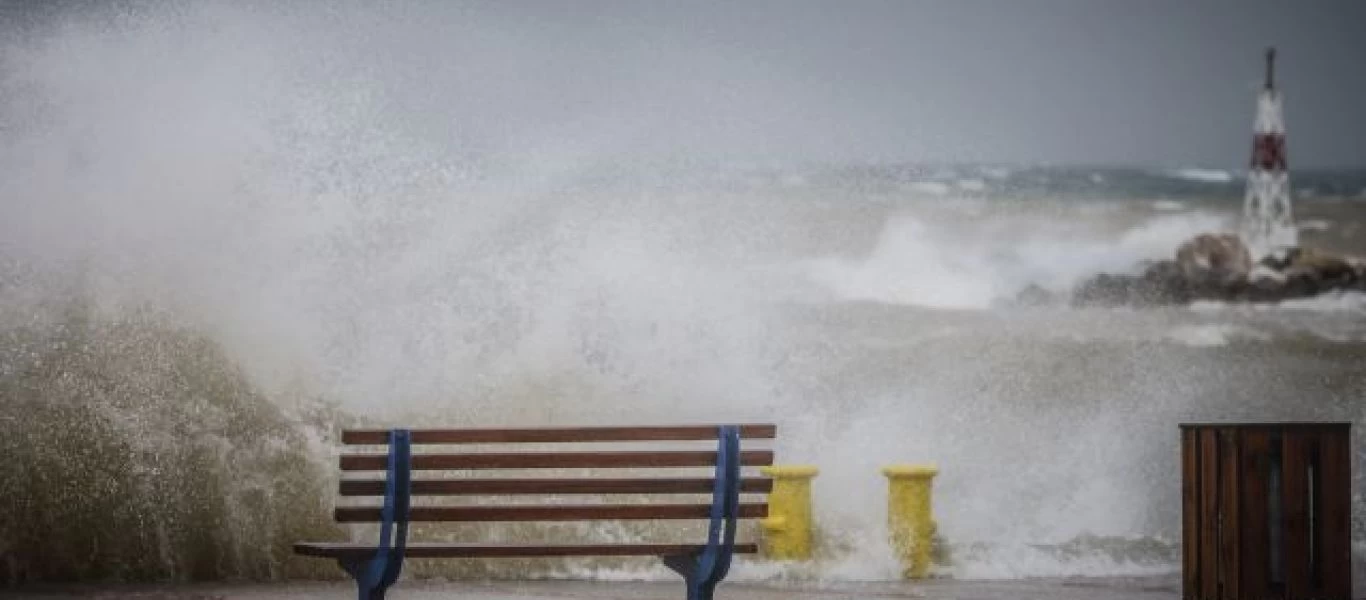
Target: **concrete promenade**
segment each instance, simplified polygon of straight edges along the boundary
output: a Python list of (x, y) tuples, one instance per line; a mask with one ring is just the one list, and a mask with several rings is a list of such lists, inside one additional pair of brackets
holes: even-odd
[[(1150, 600), (1179, 598), (1179, 581), (1174, 577), (1121, 579), (1055, 579), (996, 581), (933, 580), (920, 582), (856, 583), (723, 583), (716, 595), (717, 600), (836, 600), (908, 598), (934, 600)], [(389, 591), (389, 600), (683, 600), (683, 586), (677, 583), (545, 581), (531, 582), (459, 582), (403, 581)], [(0, 592), (2, 598), (88, 598), (104, 600), (251, 600), (318, 599), (341, 600), (355, 597), (353, 587), (343, 582), (297, 582), (265, 584), (229, 584), (40, 588)]]

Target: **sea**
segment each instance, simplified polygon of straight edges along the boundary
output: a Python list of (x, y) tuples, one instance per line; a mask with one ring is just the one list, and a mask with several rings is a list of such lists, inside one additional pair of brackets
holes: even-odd
[[(778, 463), (813, 465), (818, 557), (795, 565), (745, 562), (735, 576), (755, 580), (879, 581), (899, 577), (900, 567), (886, 540), (887, 464), (935, 464), (934, 507), (944, 558), (939, 575), (963, 579), (1165, 574), (1179, 569), (1180, 509), (1179, 423), (1301, 420), (1353, 422), (1356, 560), (1365, 552), (1366, 295), (1349, 292), (1263, 305), (1209, 303), (1159, 308), (1025, 307), (1012, 300), (1031, 283), (1060, 293), (1097, 272), (1132, 272), (1142, 261), (1171, 257), (1179, 243), (1201, 232), (1235, 230), (1241, 213), (1242, 173), (1216, 170), (976, 165), (840, 166), (576, 174), (535, 189), (395, 194), (320, 190), (295, 202), (240, 193), (208, 198), (123, 196), (106, 200), (98, 218), (48, 200), (4, 238), (0, 322), (8, 341), (0, 354), (0, 423), (7, 452), (4, 503), (0, 559), (14, 581), (327, 577), (323, 569), (288, 556), (293, 540), (374, 535), (329, 525), (337, 429), (348, 425), (477, 427), (737, 422), (776, 422)], [(1360, 254), (1366, 237), (1366, 171), (1294, 173), (1296, 217), (1304, 245)], [(639, 579), (670, 577), (652, 562), (589, 561), (426, 569), (431, 576)], [(638, 540), (652, 532), (587, 526), (575, 535)], [(519, 527), (498, 535), (536, 540), (545, 532)]]

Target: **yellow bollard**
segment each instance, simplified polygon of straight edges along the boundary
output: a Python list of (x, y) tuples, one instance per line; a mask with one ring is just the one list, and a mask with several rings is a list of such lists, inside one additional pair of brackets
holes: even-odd
[(892, 465), (881, 470), (889, 482), (888, 520), (893, 547), (905, 568), (904, 576), (918, 579), (926, 577), (931, 562), (933, 542), (937, 527), (933, 519), (932, 506), (932, 482), (938, 471), (934, 465)]
[(813, 466), (771, 466), (760, 468), (763, 474), (773, 479), (773, 488), (768, 499), (768, 517), (762, 520), (765, 557), (777, 560), (806, 560), (811, 558), (812, 552), (813, 527), (811, 493), (811, 483), (818, 470)]

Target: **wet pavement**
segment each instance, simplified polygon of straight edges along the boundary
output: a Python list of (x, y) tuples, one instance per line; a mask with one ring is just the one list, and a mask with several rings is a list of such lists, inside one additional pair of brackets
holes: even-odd
[[(838, 600), (911, 598), (933, 600), (1154, 600), (1180, 597), (1180, 581), (1174, 577), (1121, 579), (1053, 579), (994, 581), (934, 580), (919, 582), (856, 583), (723, 583), (717, 591), (715, 600), (756, 600), (821, 599)], [(389, 590), (388, 600), (475, 600), (570, 600), (574, 599), (621, 600), (681, 600), (685, 594), (680, 582), (583, 582), (577, 581), (477, 582), (404, 581)], [(298, 582), (265, 584), (84, 587), (47, 588), (0, 592), (0, 598), (93, 598), (103, 600), (223, 600), (338, 599), (355, 598), (354, 588), (345, 582)]]

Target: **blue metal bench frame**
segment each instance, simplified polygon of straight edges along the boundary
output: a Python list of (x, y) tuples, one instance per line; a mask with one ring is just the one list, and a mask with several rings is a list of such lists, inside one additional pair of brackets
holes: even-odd
[[(704, 549), (692, 554), (663, 557), (664, 564), (684, 578), (687, 588), (687, 600), (712, 600), (716, 586), (727, 576), (732, 561), (739, 508), (740, 472), (740, 435), (738, 426), (729, 425), (718, 427), (718, 449), (707, 543)], [(385, 489), (379, 544), (374, 555), (364, 559), (339, 558), (342, 568), (356, 580), (359, 600), (384, 600), (386, 590), (396, 582), (402, 570), (408, 528), (411, 493), (411, 435), (408, 429), (390, 430)]]
[(411, 476), (411, 443), (410, 432), (405, 429), (393, 429), (390, 434), (384, 502), (381, 511), (382, 520), (379, 543), (375, 554), (367, 559), (339, 559), (340, 566), (356, 580), (359, 600), (383, 600), (387, 589), (397, 581), (402, 569), (409, 519)]
[(740, 470), (739, 461), (739, 431), (737, 426), (721, 426), (719, 430), (718, 450), (707, 546), (698, 554), (664, 557), (664, 564), (685, 578), (687, 589), (687, 600), (711, 600), (716, 586), (728, 573), (732, 558), (735, 541), (738, 506)]

